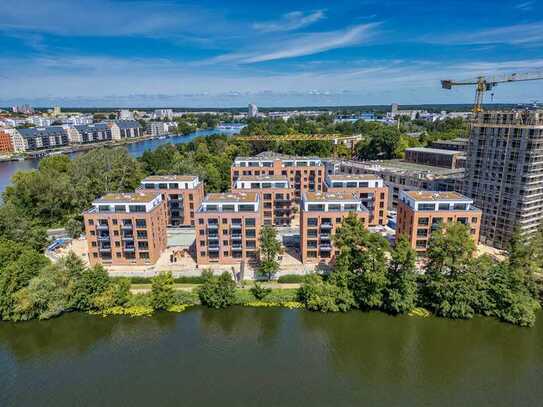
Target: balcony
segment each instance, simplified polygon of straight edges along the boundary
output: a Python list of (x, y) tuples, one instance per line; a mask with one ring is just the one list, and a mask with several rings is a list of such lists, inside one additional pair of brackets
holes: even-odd
[(208, 229), (213, 230), (217, 230), (219, 227), (219, 225), (217, 224), (208, 224)]
[(107, 230), (109, 229), (109, 225), (107, 224), (99, 224), (95, 227), (99, 230)]
[(211, 241), (217, 241), (219, 240), (219, 236), (218, 235), (210, 236), (212, 235), (208, 236), (208, 240)]
[(219, 250), (219, 246), (209, 246), (208, 249), (208, 251), (213, 252), (218, 252)]
[(320, 225), (321, 229), (326, 229), (328, 230), (333, 228), (332, 224), (327, 222), (328, 223), (323, 223)]
[(110, 241), (110, 236), (108, 235), (98, 235), (97, 238), (98, 241)]
[(332, 249), (331, 245), (321, 245), (320, 248), (321, 251), (327, 251), (327, 252), (332, 250)]
[(130, 253), (135, 251), (135, 246), (126, 246), (123, 248), (124, 252), (128, 252)]
[(111, 252), (111, 246), (106, 246), (108, 247), (100, 247), (99, 250), (101, 252)]
[(123, 224), (121, 227), (122, 230), (131, 230), (133, 229), (133, 225), (131, 224)]
[(242, 250), (243, 247), (242, 244), (234, 244), (230, 247), (232, 247), (232, 250)]
[(128, 241), (133, 241), (134, 239), (133, 235), (123, 235), (122, 238), (123, 240)]

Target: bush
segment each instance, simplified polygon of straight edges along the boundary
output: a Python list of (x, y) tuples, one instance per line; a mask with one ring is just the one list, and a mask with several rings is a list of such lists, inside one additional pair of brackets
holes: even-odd
[[(174, 283), (179, 284), (202, 284), (204, 280), (201, 276), (184, 276), (178, 277), (173, 279)], [(131, 284), (152, 284), (152, 277), (143, 277), (135, 276), (133, 277), (129, 277)], [(112, 281), (123, 277), (111, 277)]]
[(267, 295), (271, 293), (272, 290), (270, 288), (266, 288), (261, 285), (257, 283), (250, 290), (250, 291), (257, 300), (263, 300)]
[(211, 308), (224, 308), (230, 306), (235, 300), (235, 284), (229, 272), (225, 272), (218, 277), (214, 276), (211, 271), (204, 271), (202, 275), (204, 282), (198, 289), (198, 295), (201, 302), (204, 305)]
[(318, 275), (313, 275), (307, 279), (303, 286), (299, 288), (298, 295), (299, 301), (305, 305), (306, 309), (313, 311), (330, 312), (336, 312), (340, 311), (345, 312), (351, 309), (355, 304), (354, 298), (352, 292), (345, 287), (341, 287), (325, 281)]
[(307, 276), (294, 274), (289, 274), (281, 276), (277, 280), (279, 284), (280, 283), (286, 284), (291, 283), (291, 284), (296, 283), (304, 283), (306, 280)]
[(162, 273), (152, 278), (151, 304), (154, 310), (166, 310), (174, 304), (174, 281), (172, 277), (171, 273)]

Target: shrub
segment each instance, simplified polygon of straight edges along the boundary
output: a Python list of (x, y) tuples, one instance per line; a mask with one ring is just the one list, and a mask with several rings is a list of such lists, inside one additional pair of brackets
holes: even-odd
[(313, 275), (307, 279), (303, 286), (299, 288), (298, 295), (299, 301), (304, 304), (307, 309), (312, 311), (331, 312), (336, 312), (340, 311), (345, 312), (351, 309), (355, 304), (354, 298), (352, 292), (345, 287), (341, 287), (325, 281), (318, 275)]
[(270, 288), (266, 288), (261, 285), (257, 283), (250, 290), (250, 291), (257, 300), (263, 300), (267, 295), (271, 293), (272, 290)]
[(211, 271), (204, 271), (202, 275), (204, 282), (198, 289), (199, 298), (202, 304), (211, 308), (224, 308), (231, 305), (236, 300), (235, 291), (235, 284), (229, 272), (225, 272), (218, 277), (214, 276)]
[(174, 281), (172, 277), (171, 273), (162, 273), (152, 278), (151, 303), (153, 310), (166, 310), (174, 304)]

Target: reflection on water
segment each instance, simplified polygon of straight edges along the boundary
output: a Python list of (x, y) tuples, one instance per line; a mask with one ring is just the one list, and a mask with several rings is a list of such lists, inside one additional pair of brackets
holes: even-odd
[(279, 405), (283, 406), (358, 405), (433, 405), (524, 406), (539, 405), (543, 394), (540, 382), (543, 375), (543, 326), (540, 322), (534, 329), (523, 329), (481, 318), (470, 321), (392, 317), (378, 313), (320, 314), (294, 310), (233, 307), (227, 310), (211, 310), (196, 306), (181, 314), (160, 313), (150, 318), (103, 318), (80, 314), (67, 315), (57, 319), (16, 324), (0, 323), (0, 405), (38, 405), (51, 406), (94, 405), (201, 405)]

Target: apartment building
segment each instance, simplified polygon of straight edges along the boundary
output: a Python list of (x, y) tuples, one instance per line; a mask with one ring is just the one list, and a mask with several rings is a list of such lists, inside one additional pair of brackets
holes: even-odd
[(287, 177), (290, 184), (294, 189), (295, 193), (295, 200), (299, 202), (302, 192), (317, 192), (322, 191), (325, 173), (325, 168), (320, 158), (316, 157), (298, 157), (290, 156), (268, 152), (264, 152), (255, 157), (240, 157), (236, 158), (231, 168), (231, 184), (233, 185), (238, 178), (242, 176), (280, 175)]
[(420, 164), (433, 166), (453, 169), (458, 168), (463, 168), (465, 165), (465, 156), (463, 152), (454, 150), (448, 150), (435, 148), (417, 147), (405, 149), (405, 161)]
[(516, 227), (523, 237), (529, 238), (540, 227), (543, 215), (543, 110), (520, 110), (518, 111), (495, 111), (476, 114), (470, 124), (470, 137), (467, 150), (467, 161), (464, 186), (464, 194), (474, 199), (475, 205), (483, 210), (483, 221), (481, 227), (481, 242), (502, 249), (506, 249)]
[(139, 191), (151, 192), (155, 191), (161, 194), (163, 199), (166, 203), (168, 215), (168, 225), (175, 226), (195, 226), (195, 214), (204, 198), (204, 186), (198, 176), (188, 175), (161, 175), (146, 177), (141, 183)]
[(118, 120), (107, 123), (111, 129), (112, 140), (120, 140), (128, 138), (142, 137), (144, 134), (143, 129), (137, 120)]
[(10, 154), (14, 152), (14, 148), (10, 134), (4, 131), (0, 130), (0, 154)]
[(70, 142), (76, 144), (85, 144), (103, 141), (108, 141), (112, 140), (112, 133), (110, 128), (107, 123), (96, 123), (93, 124), (69, 126), (67, 130), (69, 137)]
[(327, 175), (325, 180), (324, 189), (327, 192), (343, 192), (354, 193), (362, 202), (369, 212), (369, 226), (387, 225), (388, 189), (384, 184), (384, 180), (373, 174), (357, 174), (353, 175), (347, 174), (337, 174), (335, 175)]
[(144, 265), (156, 263), (160, 256), (167, 246), (167, 213), (166, 204), (159, 192), (148, 193), (136, 192), (134, 193), (110, 193), (93, 202), (92, 208), (83, 213), (90, 265), (94, 265), (100, 263), (108, 265)]
[(471, 236), (477, 245), (479, 239), (482, 211), (473, 206), (473, 200), (455, 192), (408, 191), (402, 191), (398, 208), (396, 236), (407, 235), (413, 249), (419, 254), (424, 254), (428, 248), (428, 244), (431, 233), (439, 227), (441, 223), (459, 222), (469, 226)]
[(258, 193), (250, 192), (237, 192), (227, 193), (211, 193), (206, 196), (196, 214), (196, 229), (195, 252), (198, 265), (207, 265), (212, 263), (229, 264), (237, 264), (256, 261), (259, 255), (259, 242), (261, 223), (261, 204)]
[(388, 188), (389, 195), (388, 200), (389, 209), (395, 210), (398, 204), (401, 191), (408, 190), (451, 191), (461, 192), (463, 187), (464, 173), (464, 168), (457, 168), (453, 169), (413, 163), (403, 160), (396, 159), (392, 160), (365, 161), (343, 160), (328, 160), (326, 164), (327, 174), (374, 174), (383, 179), (384, 183)]
[(302, 196), (300, 222), (300, 251), (302, 263), (332, 263), (339, 253), (334, 247), (332, 238), (337, 228), (341, 225), (342, 219), (352, 213), (359, 217), (367, 228), (369, 221), (369, 212), (357, 195), (350, 192), (306, 192)]
[[(31, 151), (65, 146), (69, 144), (69, 139), (67, 131), (62, 126), (52, 126), (48, 127), (37, 127), (17, 129), (17, 133), (21, 138), (14, 143), (20, 145), (22, 141), (24, 147), (24, 151)], [(18, 136), (14, 136), (14, 138), (19, 138)]]

